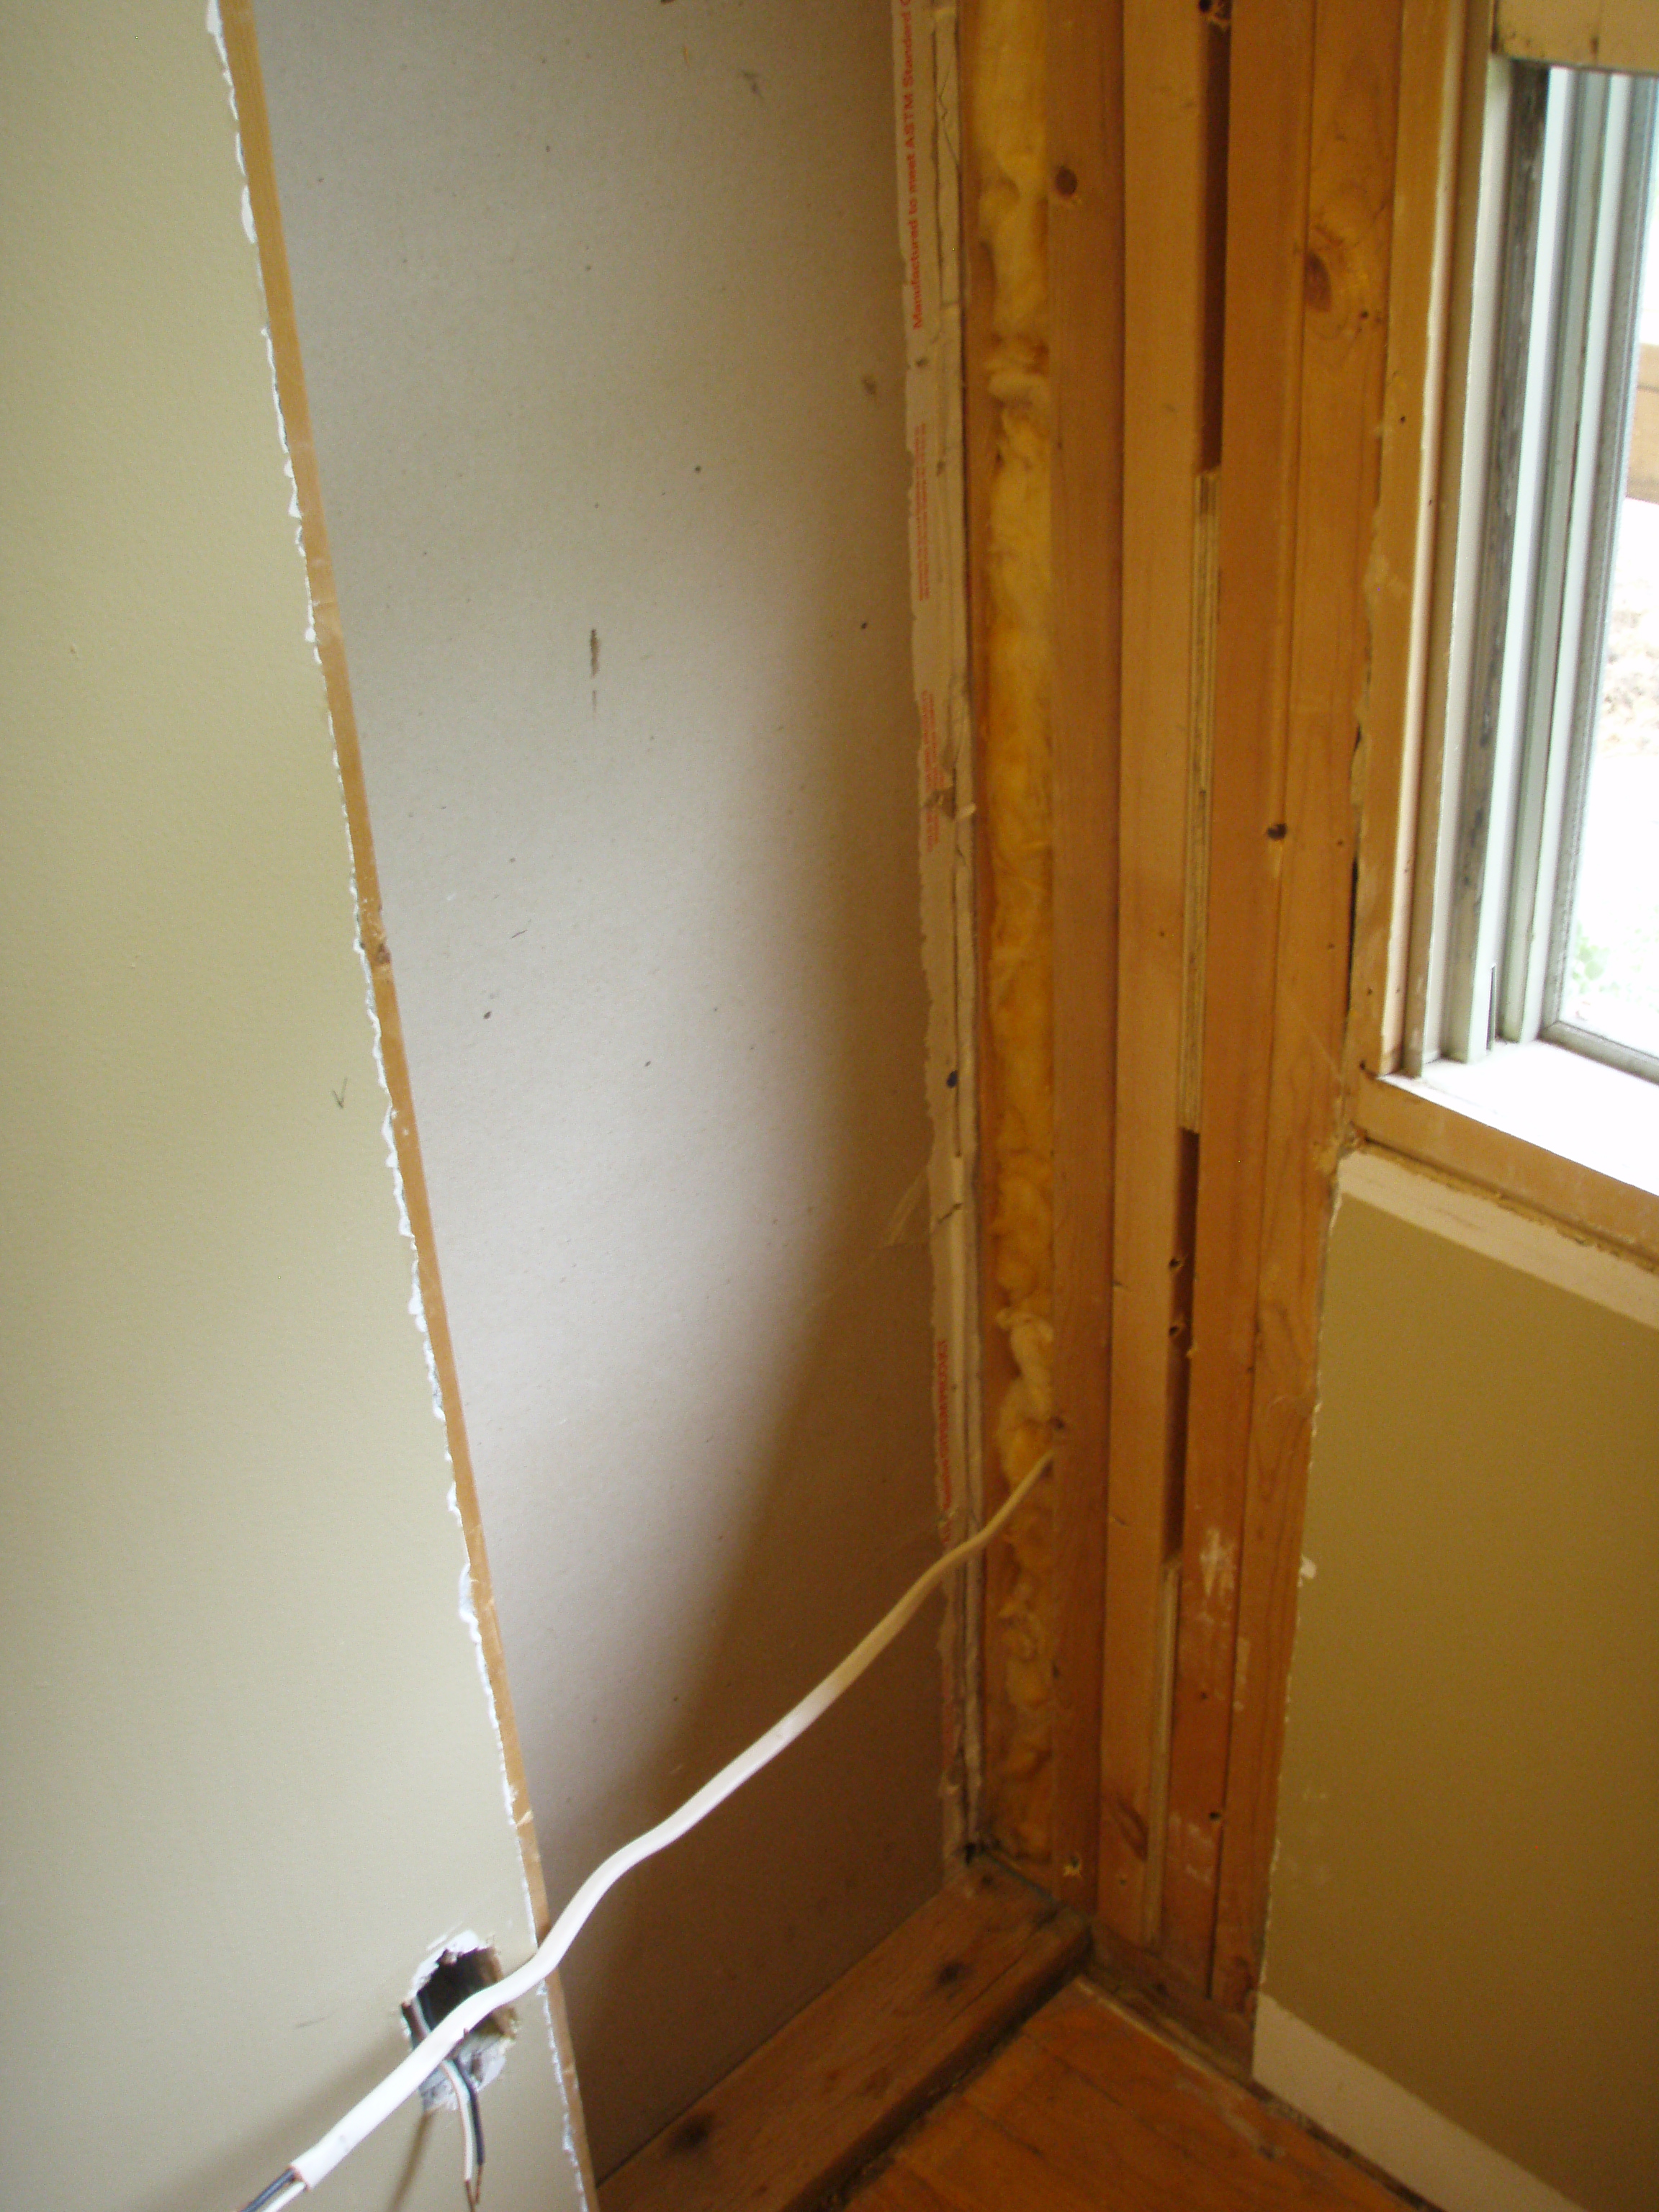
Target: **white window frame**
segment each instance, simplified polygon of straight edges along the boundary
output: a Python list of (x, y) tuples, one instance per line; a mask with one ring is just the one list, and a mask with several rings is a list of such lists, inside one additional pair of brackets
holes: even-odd
[(1640, 259), (1654, 168), (1655, 89), (1653, 80), (1501, 61), (1488, 64), (1485, 133), (1476, 167), (1466, 375), (1462, 392), (1462, 478), (1442, 551), (1457, 575), (1445, 652), (1438, 788), (1425, 792), (1401, 1065), (1417, 1077), (1439, 1060), (1478, 1063), (1498, 1043), (1557, 1042), (1650, 1079), (1659, 1077), (1659, 1060), (1560, 1019), (1585, 797), (1600, 695), (1611, 566), (1626, 471)]

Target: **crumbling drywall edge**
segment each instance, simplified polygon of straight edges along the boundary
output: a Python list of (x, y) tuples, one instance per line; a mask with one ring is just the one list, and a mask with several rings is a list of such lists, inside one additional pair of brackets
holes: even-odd
[[(460, 1410), (448, 1404), (422, 1277), (428, 1266), (436, 1284), (435, 1260), (423, 1253), (412, 1217), (398, 1129), (398, 1101), (388, 1067), (382, 996), (391, 1023), (397, 1022), (360, 763), (356, 767), (360, 805), (355, 811), (345, 757), (347, 731), (355, 757), (356, 740), (335, 609), (327, 627), (332, 652), (325, 653), (313, 567), (278, 360), (277, 320), (266, 255), (283, 255), (280, 235), (261, 241), (246, 147), (246, 131), (221, 0), (205, 0), (205, 29), (215, 45), (232, 118), (234, 146), (242, 180), (241, 226), (254, 252), (266, 319), (264, 334), (270, 376), (275, 428), (288, 482), (307, 611), (305, 636), (320, 674), (341, 801), (356, 945), (362, 969), (374, 1061), (385, 1103), (382, 1132), (400, 1230), (410, 1248), (411, 1278), (409, 1307), (425, 1360), (434, 1413), (445, 1432), (445, 1455), (451, 1478), (446, 1500), (459, 1531), (462, 1550), (458, 1616), (473, 1646), (510, 1830), (519, 1848), (520, 1893), (532, 1940), (539, 1941), (549, 1917), (536, 1840), (521, 1773), (516, 1781), (501, 1706), (506, 1690), (490, 1661), (479, 1608), (492, 1603), (481, 1531), (462, 1502), (455, 1445)], [(561, 2145), (586, 2203), (597, 2205), (598, 2197), (561, 1991), (556, 1978), (540, 1989), (538, 2011), (564, 2094)], [(251, 16), (233, 0), (241, 62), (258, 86), (257, 52)], [(302, 417), (305, 410), (295, 332), (287, 331), (292, 348), (291, 372)], [(409, 1145), (414, 1149), (412, 1107), (405, 1101)], [(275, 181), (268, 177), (275, 228)], [(278, 264), (286, 287), (286, 258)], [(319, 512), (312, 526), (322, 536)]]

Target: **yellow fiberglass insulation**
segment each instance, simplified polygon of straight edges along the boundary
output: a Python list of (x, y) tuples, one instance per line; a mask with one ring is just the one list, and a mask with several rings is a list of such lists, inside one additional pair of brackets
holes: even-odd
[[(992, 277), (987, 377), (995, 434), (984, 547), (983, 781), (991, 878), (987, 989), (994, 1109), (990, 1141), (990, 1259), (1005, 1331), (1017, 1371), (996, 1412), (1002, 1474), (1012, 1486), (1049, 1445), (1052, 1405), (1053, 1166), (1050, 456), (1047, 276), (1047, 180), (1043, 0), (981, 0), (973, 57), (971, 119), (979, 182), (978, 223)], [(992, 1567), (988, 1603), (988, 1824), (994, 1841), (1024, 1862), (1044, 1862), (1050, 1855), (1054, 1627), (1052, 1486), (1043, 1485), (1012, 1525)]]

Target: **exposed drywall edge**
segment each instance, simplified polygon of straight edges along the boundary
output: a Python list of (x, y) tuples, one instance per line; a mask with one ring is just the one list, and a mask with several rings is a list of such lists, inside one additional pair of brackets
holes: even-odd
[(1514, 1267), (1651, 1328), (1659, 1328), (1659, 1275), (1561, 1230), (1370, 1149), (1347, 1154), (1339, 1171), (1340, 1196), (1362, 1201), (1490, 1259)]
[[(956, 8), (946, 0), (893, 0), (892, 21), (900, 243), (902, 256), (907, 430), (910, 451), (909, 531), (913, 679), (920, 728), (920, 854), (923, 964), (928, 994), (925, 1083), (933, 1139), (926, 1182), (931, 1253), (935, 1475), (945, 1543), (956, 1544), (979, 1525), (982, 1510), (975, 1219), (966, 1196), (972, 1188), (977, 1142), (975, 1017), (977, 962), (974, 922), (973, 753), (969, 707), (963, 479), (958, 149), (961, 141)], [(947, 1864), (958, 1863), (977, 1825), (982, 1760), (977, 1696), (981, 1629), (977, 1578), (966, 1577), (949, 1592), (940, 1646), (945, 1678), (945, 1845)]]
[(1437, 2112), (1417, 2097), (1291, 2014), (1265, 1992), (1257, 2000), (1253, 2071), (1260, 2085), (1445, 2212), (1582, 2212), (1571, 2200)]
[[(520, 1850), (526, 1907), (538, 1942), (552, 1923), (506, 1672), (435, 1250), (398, 1009), (382, 921), (378, 872), (299, 343), (251, 0), (206, 0), (205, 25), (223, 68), (244, 181), (243, 223), (257, 257), (265, 308), (276, 429), (291, 486), (311, 614), (309, 641), (321, 668), (341, 787), (375, 1059), (387, 1098), (386, 1133), (401, 1224), (414, 1250), (410, 1312), (422, 1337), (437, 1415), (445, 1426), (453, 1481), (449, 1501), (465, 1547), (459, 1613), (477, 1652), (482, 1688), (497, 1744), (503, 1796)], [(598, 2204), (598, 2193), (562, 1998), (555, 1976), (547, 1985), (539, 2009), (564, 2094), (563, 2144), (589, 2204)]]
[(311, 607), (311, 642), (323, 672), (343, 795), (375, 1055), (388, 1099), (385, 1130), (400, 1223), (415, 1251), (410, 1310), (423, 1342), (436, 1415), (446, 1423), (454, 1482), (450, 1499), (467, 1552), (459, 1613), (478, 1648), (503, 1764), (508, 1807), (525, 1858), (526, 1885), (538, 1934), (549, 1917), (526, 1794), (515, 1781), (505, 1731), (510, 1727), (504, 1674), (485, 1640), (493, 1613), (478, 1522), (435, 1267), (388, 951), (381, 928), (378, 883), (329, 557), (265, 122), (254, 26), (248, 0), (208, 0), (207, 27), (219, 51), (229, 92), (245, 183), (243, 224), (258, 253), (266, 306), (277, 429), (291, 485)]

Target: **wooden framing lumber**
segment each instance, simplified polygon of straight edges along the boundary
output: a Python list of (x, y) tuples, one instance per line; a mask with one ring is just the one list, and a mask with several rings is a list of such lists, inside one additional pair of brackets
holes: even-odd
[(1316, 1376), (1320, 1299), (1342, 1108), (1340, 1072), (1346, 1019), (1355, 861), (1354, 758), (1366, 705), (1370, 638), (1367, 598), (1381, 457), (1376, 429), (1383, 408), (1401, 25), (1396, 8), (1349, 5), (1319, 9), (1312, 100), (1294, 595), (1280, 895), (1246, 1503), (1212, 1996), (1231, 2009), (1251, 2000), (1261, 1966)]
[(1087, 1952), (1087, 1928), (1079, 1917), (988, 1859), (978, 1860), (731, 2075), (606, 2179), (599, 2201), (607, 2212), (805, 2212), (869, 2161), (948, 2086), (1078, 1967)]
[(1206, 319), (1210, 255), (1208, 172), (1216, 68), (1225, 39), (1196, 9), (1173, 10), (1154, 0), (1123, 0), (1124, 342), (1121, 680), (1116, 1101), (1113, 1200), (1111, 1373), (1106, 1516), (1099, 1915), (1117, 1936), (1139, 1946), (1157, 1936), (1167, 1759), (1169, 1663), (1176, 1586), (1166, 1568), (1178, 1549), (1191, 1257), (1189, 1200), (1196, 1146), (1182, 1125), (1180, 1091), (1186, 975), (1190, 772), (1194, 742), (1192, 662), (1199, 477), (1206, 462)]
[(1188, 1462), (1164, 1932), (1165, 1959), (1227, 2011), (1248, 2008), (1260, 1969), (1314, 1393), (1322, 1255), (1340, 1139), (1355, 865), (1354, 764), (1370, 672), (1369, 580), (1378, 493), (1399, 106), (1400, 11), (1356, 4), (1273, 7), (1244, 0), (1234, 10), (1218, 708)]
[(985, 1836), (1070, 1902), (1091, 1905), (1096, 1882), (1105, 1482), (1109, 1356), (1116, 917), (1121, 343), (1121, 45), (1117, 0), (974, 0), (963, 15), (966, 343), (971, 622), (981, 823), (982, 1091), (988, 1492), (1013, 1478), (1052, 1441), (1055, 1478), (987, 1561)]
[[(1313, 1401), (1324, 1240), (1350, 1084), (1399, 1054), (1415, 774), (1432, 617), (1441, 411), (1468, 10), (1458, 0), (1234, 0), (1229, 31), (1138, 1), (1052, 3), (1044, 19), (1051, 185), (1047, 308), (1054, 421), (1054, 1408), (1062, 1466), (1054, 1559), (1074, 1583), (1055, 1596), (1053, 1826), (1032, 1869), (1096, 1915), (1102, 1937), (1136, 1972), (1220, 2018), (1246, 2019), (1260, 1965)], [(1182, 911), (1195, 874), (1189, 830), (1195, 479), (1219, 463), (1219, 584), (1204, 957)], [(1097, 1869), (1072, 1840), (1091, 1780), (1078, 1750), (1066, 1641), (1089, 1634), (1102, 1604)], [(1091, 127), (1108, 156), (1121, 116), (1118, 258), (1104, 229), (1081, 255), (1091, 157), (1066, 133)], [(1183, 988), (1204, 976), (1199, 1109), (1181, 1084)], [(1225, 54), (1224, 218), (1217, 210), (1214, 55)], [(1117, 562), (1068, 535), (1087, 517), (1120, 528)], [(1218, 318), (1205, 245), (1225, 220), (1224, 313)], [(1092, 1307), (1090, 1269), (1110, 1253), (1110, 1313)], [(1192, 1264), (1190, 1382), (1182, 1394), (1184, 1273)], [(1206, 408), (1222, 366), (1219, 437)], [(1115, 789), (1094, 781), (1115, 745)]]
[(1119, 702), (1121, 668), (1123, 399), (1123, 48), (1120, 0), (1049, 0), (1047, 33), (1054, 639), (1053, 684), (1054, 1055), (1054, 1705), (1051, 1880), (1055, 1893), (1085, 1911), (1095, 1903), (1097, 1856), (1103, 1576), (1110, 1544), (1105, 1516), (1113, 1329), (1114, 1158), (1120, 830)]
[[(963, 0), (958, 31), (962, 211), (961, 269), (963, 375), (963, 471), (967, 552), (968, 648), (975, 789), (982, 793), (986, 763), (982, 708), (987, 690), (989, 618), (985, 582), (989, 534), (990, 485), (995, 461), (996, 418), (985, 369), (990, 349), (994, 276), (977, 217), (982, 181), (976, 134), (967, 126), (974, 91), (974, 58), (978, 33), (978, 0)], [(988, 1133), (995, 1129), (1000, 1106), (1000, 1072), (991, 1024), (989, 919), (994, 888), (988, 805), (975, 805), (974, 891), (978, 957), (975, 1050), (980, 1134), (972, 1196), (982, 1225), (977, 1243), (977, 1306), (980, 1317), (980, 1461), (983, 1502), (988, 1511), (1006, 1494), (997, 1437), (997, 1413), (1014, 1376), (1006, 1334), (994, 1323), (999, 1306), (992, 1236), (996, 1179)], [(992, 1797), (1006, 1760), (1006, 1715), (994, 1686), (999, 1656), (998, 1601), (1006, 1584), (1006, 1565), (995, 1547), (984, 1563), (980, 1616), (979, 1672), (966, 1688), (981, 1706), (977, 1724), (980, 1771), (971, 1779), (967, 1809), (970, 1837), (983, 1844), (994, 1826)]]
[(1255, 1364), (1282, 851), (1285, 838), (1285, 753), (1296, 580), (1295, 544), (1315, 15), (1312, 0), (1241, 0), (1231, 28), (1220, 577), (1202, 1104), (1178, 1656), (1175, 1691), (1161, 1949), (1176, 1972), (1197, 1990), (1208, 1989), (1231, 1725), (1237, 1597)]
[[(1115, 1146), (1109, 1193), (1064, 1165), (1063, 1055), (1106, 927), (1067, 944), (1060, 916), (1091, 848), (1065, 785), (1090, 765), (1061, 733), (1062, 641), (1102, 611), (1091, 571), (1064, 565), (1065, 362), (1073, 304), (1060, 257), (1080, 170), (1054, 139), (1049, 314), (1055, 403), (1055, 1396), (1074, 1514), (1091, 1508), (1071, 1408), (1103, 1410), (1107, 1426), (1097, 1935), (1126, 1973), (1211, 2018), (1247, 2023), (1261, 1966), (1315, 1390), (1323, 1261), (1336, 1160), (1356, 1134), (1653, 1263), (1656, 1198), (1429, 1094), (1378, 1081), (1410, 1049), (1407, 960), (1419, 777), (1449, 584), (1438, 510), (1463, 472), (1441, 436), (1457, 269), (1469, 258), (1458, 142), (1472, 130), (1485, 21), (1468, 0), (1234, 0), (1230, 13), (1218, 623), (1188, 1389), (1183, 1449), (1170, 1352), (1182, 1321), (1169, 1285), (1185, 1263), (1179, 1124), (1196, 1117), (1177, 1080), (1182, 973), (1179, 901), (1198, 872), (1178, 842), (1188, 805), (1169, 753), (1185, 767), (1182, 611), (1193, 603), (1191, 476), (1218, 458), (1194, 432), (1193, 363), (1212, 374), (1218, 354), (1183, 241), (1203, 234), (1206, 137), (1170, 82), (1195, 94), (1191, 20), (1120, 0), (1122, 139), (1121, 520), (1114, 1112), (1096, 1116), (1097, 1143)], [(1110, 1389), (1077, 1367), (1096, 1395), (1063, 1403), (1063, 1258), (1111, 1239)], [(1179, 1601), (1166, 1767), (1159, 1660), (1170, 1647), (1160, 1575), (1179, 1528)], [(1056, 3), (1046, 18), (1049, 70), (1085, 13)], [(1055, 1881), (1069, 1771), (1056, 1698)], [(1109, 419), (1109, 339), (1093, 344), (1096, 422)], [(1064, 89), (1050, 83), (1050, 136)]]
[(1109, 1994), (1113, 2002), (1168, 2034), (1176, 2032), (1202, 2049), (1214, 2063), (1242, 2081), (1249, 2077), (1252, 2039), (1249, 2023), (1243, 2014), (1221, 2007), (1164, 1963), (1152, 1948), (1127, 1943), (1098, 1917), (1093, 1923), (1094, 1952), (1085, 1978)]
[[(1053, 1443), (1054, 938), (1051, 711), (1053, 636), (1045, 0), (971, 0), (962, 23), (970, 625), (980, 860), (981, 1095), (986, 1505), (992, 1506)], [(983, 1670), (985, 1771), (981, 1834), (1014, 1863), (1046, 1881), (1053, 1878), (1055, 1492), (1050, 1481), (1028, 1504), (985, 1560)]]

